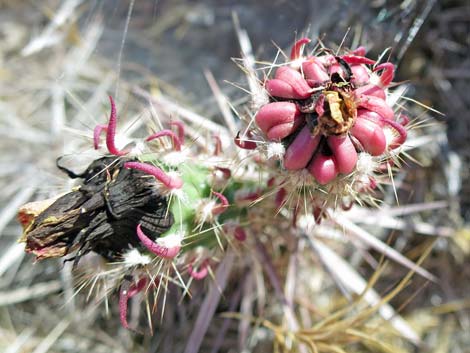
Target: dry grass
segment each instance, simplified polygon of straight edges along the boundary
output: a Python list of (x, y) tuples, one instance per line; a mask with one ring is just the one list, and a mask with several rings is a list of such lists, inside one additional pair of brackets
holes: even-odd
[[(201, 345), (200, 352), (272, 352), (274, 341), (280, 351), (347, 352), (393, 352), (468, 353), (470, 324), (470, 244), (468, 176), (469, 152), (468, 81), (469, 76), (468, 39), (463, 35), (469, 24), (464, 1), (392, 1), (385, 7), (379, 3), (357, 0), (350, 9), (338, 0), (325, 7), (325, 1), (281, 2), (271, 7), (265, 2), (229, 5), (207, 0), (191, 7), (186, 1), (98, 2), (72, 0), (47, 2), (0, 1), (0, 273), (0, 352), (193, 352)], [(195, 287), (191, 300), (175, 295), (167, 298), (164, 320), (155, 319), (156, 335), (140, 336), (119, 327), (116, 293), (109, 297), (109, 303), (87, 300), (86, 289), (75, 296), (75, 278), (69, 265), (52, 259), (35, 264), (16, 241), (22, 231), (15, 221), (16, 209), (27, 201), (47, 198), (72, 187), (69, 181), (54, 166), (55, 157), (66, 155), (68, 164), (78, 168), (97, 155), (90, 149), (93, 126), (105, 118), (107, 94), (114, 94), (130, 133), (154, 123), (148, 95), (160, 95), (191, 110), (170, 109), (166, 116), (185, 115), (197, 120), (201, 111), (209, 130), (213, 120), (232, 125), (228, 112), (221, 110), (220, 90), (237, 105), (243, 104), (244, 94), (222, 80), (245, 84), (242, 74), (229, 58), (240, 56), (231, 11), (236, 11), (259, 56), (267, 58), (277, 50), (270, 42), (271, 38), (283, 48), (291, 43), (295, 29), (319, 36), (326, 32), (325, 41), (339, 43), (349, 25), (348, 44), (364, 42), (375, 52), (387, 45), (393, 46), (392, 58), (400, 61), (399, 78), (412, 80), (407, 94), (448, 114), (445, 120), (437, 125), (433, 115), (416, 105), (409, 109), (422, 122), (412, 139), (409, 154), (422, 164), (410, 162), (395, 180), (400, 206), (396, 205), (393, 188), (384, 189), (385, 204), (379, 212), (355, 208), (340, 217), (349, 222), (416, 262), (435, 239), (436, 244), (422, 265), (437, 278), (435, 284), (419, 277), (407, 278), (407, 269), (395, 263), (376, 270), (382, 254), (361, 242), (358, 250), (345, 241), (343, 228), (328, 223), (287, 240), (289, 251), (270, 239), (271, 234), (259, 234), (260, 242), (241, 259), (227, 255), (215, 276), (219, 281)], [(137, 303), (131, 308), (131, 321), (145, 323), (144, 306)], [(446, 136), (445, 123), (451, 126)], [(351, 236), (353, 245), (359, 240)]]

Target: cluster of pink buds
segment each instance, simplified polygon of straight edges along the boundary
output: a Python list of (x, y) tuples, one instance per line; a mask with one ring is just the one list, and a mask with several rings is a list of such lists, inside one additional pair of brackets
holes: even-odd
[(390, 63), (377, 64), (374, 60), (365, 57), (365, 51), (362, 47), (344, 55), (336, 55), (325, 49), (319, 55), (301, 56), (303, 46), (311, 41), (307, 37), (296, 42), (292, 50), (290, 65), (282, 66), (277, 69), (273, 78), (265, 81), (265, 87), (270, 97), (270, 102), (260, 108), (255, 117), (256, 125), (270, 142), (282, 143), (286, 149), (283, 158), (284, 169), (297, 170), (307, 169), (319, 184), (328, 184), (340, 175), (348, 175), (355, 170), (359, 154), (366, 153), (372, 156), (381, 156), (404, 143), (407, 135), (405, 126), (407, 119), (396, 119), (394, 111), (386, 102), (386, 90), (391, 84), (394, 74), (394, 65)]

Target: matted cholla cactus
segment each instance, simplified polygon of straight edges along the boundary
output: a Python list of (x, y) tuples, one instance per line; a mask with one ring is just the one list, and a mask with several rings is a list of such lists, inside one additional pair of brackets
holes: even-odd
[[(387, 89), (392, 82), (394, 67), (391, 63), (379, 63), (366, 57), (363, 48), (337, 55), (324, 48), (311, 55), (302, 56), (302, 47), (310, 41), (304, 38), (295, 43), (289, 62), (275, 68), (274, 78), (261, 83), (259, 88), (263, 99), (248, 116), (249, 125), (233, 139), (240, 148), (237, 153), (222, 150), (220, 138), (213, 135), (214, 146), (210, 148), (186, 143), (185, 125), (177, 120), (143, 140), (120, 146), (116, 143), (117, 115), (114, 100), (110, 97), (111, 111), (108, 124), (96, 126), (93, 136), (94, 148), (99, 151), (101, 134), (105, 132), (107, 152), (88, 166), (84, 172), (78, 174), (59, 165), (71, 177), (83, 180), (72, 191), (53, 200), (25, 205), (20, 210), (19, 217), (24, 227), (23, 240), (27, 250), (41, 259), (66, 256), (76, 265), (85, 254), (95, 251), (106, 260), (103, 270), (90, 269), (90, 277), (106, 281), (106, 288), (119, 290), (120, 321), (128, 329), (127, 314), (128, 300), (138, 293), (152, 291), (157, 299), (168, 290), (167, 282), (177, 283), (185, 293), (189, 293), (191, 282), (205, 279), (229, 246), (240, 248), (263, 227), (288, 222), (294, 230), (299, 213), (313, 215), (319, 223), (328, 208), (349, 208), (354, 201), (374, 201), (374, 190), (388, 175), (398, 160), (399, 147), (405, 142), (407, 118), (401, 114), (396, 114), (387, 101)], [(171, 139), (171, 146), (165, 143), (165, 138)]]

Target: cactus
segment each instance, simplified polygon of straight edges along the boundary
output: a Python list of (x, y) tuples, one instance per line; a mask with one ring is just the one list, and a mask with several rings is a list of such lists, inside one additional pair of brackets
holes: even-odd
[[(380, 184), (388, 181), (393, 167), (399, 166), (399, 153), (407, 135), (406, 126), (407, 118), (393, 110), (387, 102), (387, 90), (393, 78), (394, 66), (390, 63), (379, 63), (366, 57), (363, 47), (337, 55), (325, 49), (311, 55), (302, 55), (302, 49), (310, 40), (303, 38), (293, 45), (290, 61), (276, 68), (274, 77), (261, 82), (257, 88), (263, 100), (255, 99), (254, 110), (245, 116), (246, 125), (233, 139), (233, 147), (224, 151), (221, 137), (214, 133), (212, 146), (200, 146), (187, 140), (183, 122), (175, 121), (144, 139), (121, 147), (116, 136), (119, 129), (115, 103), (110, 96), (111, 111), (108, 123), (96, 125), (93, 136), (93, 147), (103, 153), (103, 157), (94, 161), (83, 173), (77, 174), (62, 167), (71, 177), (83, 179), (80, 185), (70, 192), (46, 203), (24, 205), (19, 213), (25, 230), (21, 241), (26, 242), (26, 251), (31, 252), (39, 259), (68, 256), (76, 265), (89, 252), (99, 253), (106, 261), (103, 271), (93, 270), (107, 281), (107, 286), (119, 291), (120, 324), (128, 329), (127, 314), (128, 301), (137, 294), (154, 292), (155, 298), (166, 294), (169, 281), (178, 283), (184, 293), (189, 293), (191, 283), (213, 275), (212, 268), (217, 265), (227, 248), (239, 249), (257, 242), (257, 232), (266, 227), (295, 230), (300, 215), (309, 215), (319, 224), (335, 208), (349, 209), (354, 202), (376, 204)], [(106, 133), (106, 151), (100, 148), (101, 133)]]

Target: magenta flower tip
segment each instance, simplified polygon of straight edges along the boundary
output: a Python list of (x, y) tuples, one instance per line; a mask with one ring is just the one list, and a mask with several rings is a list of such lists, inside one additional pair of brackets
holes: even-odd
[(302, 49), (303, 46), (311, 42), (312, 41), (308, 38), (304, 37), (296, 41), (293, 46), (291, 50), (290, 59), (293, 60), (300, 58)]
[(172, 126), (176, 126), (178, 136), (179, 142), (180, 140), (181, 145), (183, 145), (185, 141), (185, 128), (183, 122), (179, 121), (173, 121), (168, 125)]
[(220, 204), (216, 206), (212, 209), (212, 214), (214, 215), (218, 215), (226, 211), (226, 210), (229, 206), (229, 204), (228, 200), (223, 194), (218, 192), (212, 191), (213, 194), (217, 197), (220, 202)]
[(109, 96), (110, 103), (111, 107), (111, 110), (108, 125), (106, 131), (106, 144), (109, 152), (114, 155), (119, 156), (126, 155), (130, 151), (124, 150), (119, 150), (115, 145), (115, 140), (117, 120), (117, 114), (115, 104), (112, 96)]
[(102, 132), (107, 130), (107, 125), (102, 124), (98, 124), (94, 129), (93, 133), (93, 137), (94, 149), (97, 150), (99, 149), (100, 145), (100, 136)]
[(199, 267), (199, 269), (195, 270), (193, 266), (193, 263), (190, 263), (188, 267), (188, 273), (193, 279), (197, 280), (201, 280), (205, 278), (208, 274), (209, 261), (206, 258)]
[(384, 70), (383, 71), (380, 77), (380, 82), (382, 87), (387, 87), (392, 81), (394, 77), (394, 75), (395, 65), (389, 62), (378, 65), (374, 70), (376, 72), (382, 70)]
[(120, 320), (121, 324), (124, 328), (128, 329), (130, 328), (128, 324), (127, 318), (128, 308), (128, 301), (133, 297), (144, 289), (147, 284), (147, 278), (143, 277), (136, 283), (129, 284), (126, 280), (121, 286), (119, 297), (119, 304)]
[(156, 255), (162, 258), (167, 259), (171, 259), (175, 258), (180, 251), (181, 247), (180, 245), (169, 247), (161, 245), (153, 241), (152, 239), (148, 238), (142, 230), (140, 223), (137, 226), (137, 235), (144, 246), (150, 251)]
[[(239, 147), (243, 149), (249, 150), (253, 150), (257, 148), (257, 145), (255, 141), (242, 140), (240, 136), (240, 132), (239, 131), (234, 139), (234, 143)], [(251, 138), (251, 134), (247, 134), (249, 138), (250, 136)]]

